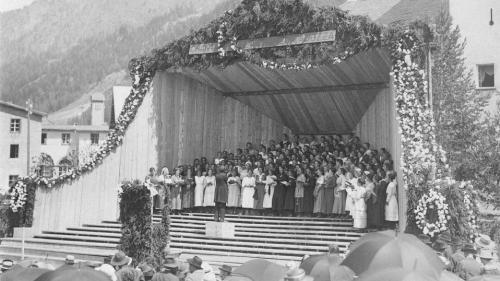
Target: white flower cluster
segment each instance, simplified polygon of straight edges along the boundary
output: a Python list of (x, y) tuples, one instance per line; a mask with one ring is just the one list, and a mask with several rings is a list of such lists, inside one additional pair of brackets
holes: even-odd
[(474, 203), (472, 199), (471, 194), (465, 189), (466, 187), (471, 188), (472, 188), (472, 184), (471, 183), (467, 181), (468, 182), (462, 182), (461, 181), (460, 186), (463, 190), (463, 201), (466, 213), (467, 213), (467, 221), (468, 225), (472, 232), (470, 235), (471, 240), (478, 236), (478, 229), (477, 220), (476, 216), (474, 212)]
[(17, 182), (12, 189), (9, 194), (10, 196), (10, 208), (11, 208), (13, 212), (17, 212), (19, 209), (23, 208), (26, 202), (27, 196), (26, 189), (26, 185), (22, 180), (18, 180)]
[[(445, 197), (435, 189), (431, 189), (428, 194), (424, 194), (418, 202), (416, 209), (414, 211), (416, 216), (415, 217), (418, 227), (422, 230), (423, 234), (433, 237), (441, 232), (446, 231), (448, 227), (447, 226), (448, 221), (450, 218), (448, 207)], [(428, 209), (435, 209), (437, 216), (437, 220), (433, 222), (430, 222), (427, 217)]]

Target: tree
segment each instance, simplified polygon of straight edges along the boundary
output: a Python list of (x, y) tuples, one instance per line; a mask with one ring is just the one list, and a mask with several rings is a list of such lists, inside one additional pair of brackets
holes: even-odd
[(444, 148), (453, 177), (457, 180), (466, 181), (472, 181), (477, 190), (498, 193), (500, 159), (499, 152), (500, 129), (498, 123), (500, 119), (500, 113), (495, 116), (491, 116), (484, 111), (488, 96), (479, 95), (475, 90), (471, 71), (465, 66), (463, 52), (466, 41), (461, 39), (459, 27), (453, 27), (451, 16), (446, 11), (442, 11), (435, 20), (436, 29), (433, 37), (437, 48), (433, 54), (434, 65), (432, 70), (433, 112), (436, 125), (436, 135), (438, 143)]

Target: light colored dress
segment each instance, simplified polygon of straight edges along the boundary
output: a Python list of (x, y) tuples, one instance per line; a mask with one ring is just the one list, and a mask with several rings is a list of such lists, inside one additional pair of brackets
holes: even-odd
[(387, 197), (386, 202), (388, 202), (385, 209), (385, 220), (388, 221), (398, 221), (399, 219), (398, 212), (397, 191), (397, 187), (395, 183), (394, 182), (390, 182), (387, 187)]
[(345, 210), (346, 196), (345, 187), (345, 183), (346, 179), (344, 175), (341, 175), (337, 177), (336, 186), (334, 190), (334, 197), (333, 214), (344, 214)]
[(215, 187), (216, 181), (215, 176), (206, 176), (205, 181), (205, 186), (204, 195), (203, 206), (215, 206), (214, 199), (215, 191)]
[(202, 207), (203, 205), (204, 189), (205, 185), (204, 184), (205, 180), (205, 176), (195, 176), (195, 184), (194, 197), (195, 195), (194, 202), (194, 206), (197, 207)]
[(365, 198), (366, 190), (363, 186), (357, 185), (357, 186), (352, 195), (353, 198), (355, 202), (355, 210), (353, 214), (353, 227), (358, 228), (366, 228), (367, 224), (367, 218), (366, 207)]
[(352, 216), (355, 211), (355, 206), (353, 196), (352, 196), (357, 186), (357, 182), (358, 180), (357, 178), (353, 178), (349, 180), (353, 188), (347, 188), (346, 186), (346, 196), (345, 211), (349, 211)]
[(178, 210), (182, 209), (182, 207), (181, 186), (185, 183), (184, 182), (183, 178), (179, 176), (174, 175), (171, 177), (172, 181), (172, 185), (170, 185), (171, 189), (170, 196), (171, 194), (171, 209), (174, 210)]
[(255, 183), (256, 185), (255, 179), (252, 175), (252, 177), (247, 176), (243, 178), (242, 183), (242, 187), (241, 202), (242, 208), (253, 208), (254, 204), (254, 198), (253, 198), (255, 190)]
[(314, 206), (313, 213), (321, 213), (322, 202), (324, 199), (325, 181), (325, 177), (320, 175), (317, 179), (315, 188), (314, 193)]
[[(238, 177), (229, 177), (228, 180), (228, 198), (227, 207), (241, 207), (240, 198), (241, 193), (240, 188), (240, 178)], [(229, 183), (232, 182), (234, 183)]]
[(276, 184), (275, 179), (276, 181), (276, 177), (274, 176), (268, 175), (266, 178), (265, 193), (264, 195), (263, 208), (268, 209), (272, 208), (272, 200), (274, 192), (274, 188)]

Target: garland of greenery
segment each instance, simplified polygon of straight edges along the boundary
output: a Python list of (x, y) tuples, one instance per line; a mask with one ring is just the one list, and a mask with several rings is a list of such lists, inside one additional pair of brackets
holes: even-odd
[(133, 259), (136, 263), (142, 261), (151, 254), (152, 222), (152, 203), (150, 191), (140, 181), (136, 180), (132, 182), (124, 182), (121, 186), (121, 193), (119, 193), (120, 201), (120, 218), (122, 234), (120, 241), (120, 249)]
[(160, 266), (163, 262), (164, 257), (165, 249), (169, 247), (170, 241), (170, 206), (168, 203), (170, 200), (170, 192), (167, 187), (166, 192), (164, 199), (164, 207), (162, 211), (161, 223), (153, 225), (153, 231), (152, 248), (153, 256), (157, 265)]
[[(436, 142), (434, 122), (426, 100), (427, 85), (425, 79), (425, 73), (422, 68), (423, 48), (422, 42), (414, 31), (394, 28), (385, 29), (369, 21), (366, 17), (350, 15), (346, 12), (332, 7), (314, 8), (299, 0), (294, 1), (262, 0), (244, 0), (235, 10), (229, 11), (206, 26), (161, 48), (152, 51), (152, 55), (132, 59), (129, 65), (130, 72), (133, 82), (131, 93), (127, 99), (115, 127), (109, 134), (106, 142), (90, 160), (81, 167), (54, 179), (37, 178), (38, 182), (49, 187), (77, 178), (82, 174), (93, 169), (120, 144), (127, 128), (134, 118), (138, 109), (150, 87), (156, 71), (186, 67), (200, 70), (212, 67), (223, 67), (238, 61), (246, 61), (266, 68), (294, 69), (298, 70), (326, 64), (338, 63), (362, 51), (377, 47), (390, 48), (393, 65), (392, 70), (396, 100), (396, 108), (403, 150), (400, 161), (404, 187), (408, 192), (408, 225), (416, 225), (415, 215), (416, 201), (432, 189), (437, 190), (434, 181), (449, 173), (443, 150)], [(320, 43), (249, 50), (241, 50), (237, 48), (237, 40), (269, 37), (322, 31), (336, 30), (335, 42)], [(218, 42), (219, 53), (197, 55), (189, 55), (189, 45), (211, 42)], [(226, 52), (224, 47), (230, 44), (230, 51)]]

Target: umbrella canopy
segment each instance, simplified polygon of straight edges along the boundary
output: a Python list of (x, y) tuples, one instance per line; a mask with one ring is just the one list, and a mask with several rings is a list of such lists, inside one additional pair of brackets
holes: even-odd
[(76, 268), (72, 269), (68, 268), (63, 270), (50, 271), (38, 277), (35, 281), (69, 281), (67, 280), (76, 281), (109, 281), (109, 277), (102, 272), (85, 267), (80, 268)]
[(463, 281), (463, 279), (462, 279), (455, 274), (446, 270), (442, 272), (439, 281)]
[(254, 281), (278, 281), (283, 279), (286, 275), (286, 271), (285, 267), (276, 264), (262, 259), (254, 259), (256, 260), (251, 260), (243, 264), (234, 270), (233, 274), (251, 278)]
[(40, 268), (41, 269), (46, 269), (53, 270), (56, 268), (51, 264), (46, 262), (35, 260), (24, 260), (18, 263), (18, 264), (22, 266), (27, 268), (32, 267)]
[(349, 281), (353, 280), (355, 275), (353, 271), (349, 268), (345, 266), (340, 265), (342, 258), (336, 255), (316, 255), (308, 258), (301, 263), (300, 268), (304, 269), (306, 274), (314, 278), (314, 281)]
[(468, 281), (500, 281), (500, 276), (498, 275), (483, 275), (479, 276), (473, 277)]
[(254, 280), (248, 277), (232, 275), (232, 276), (227, 277), (224, 281), (252, 281)]
[(375, 271), (387, 268), (395, 268), (400, 267), (408, 270), (415, 271), (425, 274), (439, 280), (440, 275), (444, 268), (443, 263), (432, 249), (423, 243), (414, 235), (401, 233), (397, 234), (392, 231), (385, 231), (383, 232), (376, 232), (367, 234), (357, 241), (352, 245), (346, 258), (341, 264), (347, 266), (359, 275), (367, 271)]
[(25, 268), (21, 270), (9, 271), (1, 275), (0, 276), (0, 280), (3, 281), (33, 281), (39, 277), (40, 276), (48, 272), (50, 272), (51, 271), (47, 269), (35, 268)]
[(381, 270), (375, 271), (368, 271), (362, 274), (356, 281), (382, 281), (380, 280), (387, 281), (435, 281), (439, 280), (430, 276), (414, 271), (399, 267), (397, 268), (389, 268)]

